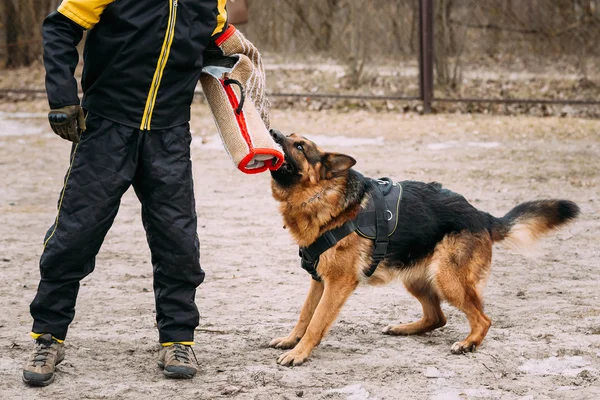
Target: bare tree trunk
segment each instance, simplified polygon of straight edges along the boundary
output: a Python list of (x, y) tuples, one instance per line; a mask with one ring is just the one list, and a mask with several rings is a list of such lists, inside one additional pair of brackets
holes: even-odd
[(418, 33), (417, 35), (418, 30), (420, 14), (419, 13), (419, 0), (415, 0), (412, 4), (412, 13), (409, 44), (410, 53), (415, 55), (417, 46), (418, 40), (417, 41)]
[(5, 43), (7, 55), (6, 56), (6, 67), (12, 67), (19, 66), (22, 62), (22, 57), (21, 50), (18, 46), (19, 32), (16, 26), (10, 26), (16, 21), (18, 21), (18, 14), (14, 3), (10, 0), (4, 0), (4, 5), (5, 17), (6, 43)]
[(361, 39), (361, 33), (363, 30), (363, 19), (361, 15), (356, 1), (351, 2), (351, 21), (350, 52), (347, 63), (350, 87), (356, 87), (360, 86), (363, 76), (366, 59), (366, 47), (364, 43)]
[(447, 8), (447, 4), (448, 0), (438, 0), (435, 2), (434, 19), (435, 26), (434, 35), (434, 46), (435, 50), (434, 57), (437, 81), (441, 84), (446, 84), (449, 82), (450, 68), (449, 64), (448, 45), (447, 35), (448, 33)]
[(317, 39), (321, 44), (323, 50), (329, 51), (332, 45), (331, 40), (332, 40), (333, 32), (334, 18), (340, 2), (339, 0), (325, 0), (326, 12), (323, 14), (320, 29), (320, 35), (321, 37)]
[(457, 50), (457, 46), (454, 26), (450, 23), (452, 10), (454, 7), (454, 0), (447, 0), (446, 6), (443, 11), (444, 13), (444, 20), (446, 32), (448, 52), (454, 56)]
[[(587, 44), (585, 38), (580, 31), (575, 40), (577, 44), (577, 48), (578, 68), (584, 80), (587, 81), (588, 79), (588, 65), (587, 48), (586, 50)], [(589, 1), (583, 0), (575, 0), (574, 5), (574, 11), (576, 18), (578, 24), (582, 25), (587, 15), (591, 14), (590, 4)]]
[(5, 38), (6, 56), (6, 67), (13, 68), (30, 65), (41, 57), (42, 51), (41, 25), (45, 17), (51, 10), (55, 8), (58, 2), (55, 0), (3, 0), (3, 4), (5, 21), (4, 23), (6, 32)]

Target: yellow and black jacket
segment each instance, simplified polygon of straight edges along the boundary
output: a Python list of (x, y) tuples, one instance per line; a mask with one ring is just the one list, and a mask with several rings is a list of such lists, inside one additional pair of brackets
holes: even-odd
[(190, 106), (203, 63), (203, 53), (211, 38), (216, 37), (226, 29), (227, 17), (224, 0), (63, 0), (58, 9), (46, 18), (43, 25), (44, 53), (44, 63), (46, 70), (46, 88), (50, 106), (54, 109), (69, 105), (79, 104), (76, 81), (73, 76), (78, 60), (77, 45), (82, 38), (84, 30), (88, 30), (84, 52), (84, 65), (81, 85), (84, 95), (82, 103), (84, 108), (107, 119), (144, 130), (169, 128), (188, 122), (190, 115)]

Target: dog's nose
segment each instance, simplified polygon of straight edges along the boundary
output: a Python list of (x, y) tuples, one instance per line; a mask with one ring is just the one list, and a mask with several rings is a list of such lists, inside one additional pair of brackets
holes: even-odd
[(281, 144), (285, 138), (285, 136), (280, 132), (274, 129), (272, 129), (271, 128), (270, 133), (273, 139), (277, 144)]

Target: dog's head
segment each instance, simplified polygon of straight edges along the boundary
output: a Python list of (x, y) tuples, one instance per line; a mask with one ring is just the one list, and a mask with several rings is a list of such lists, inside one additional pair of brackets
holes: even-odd
[(285, 159), (281, 167), (275, 171), (271, 171), (272, 177), (272, 192), (274, 199), (280, 202), (280, 210), (283, 216), (285, 225), (300, 246), (307, 246), (317, 238), (323, 226), (330, 222), (333, 215), (339, 215), (347, 204), (345, 191), (350, 169), (356, 162), (352, 157), (338, 153), (324, 152), (313, 142), (301, 136), (294, 134), (286, 136), (277, 131), (272, 130), (272, 137), (281, 146)]
[(273, 180), (279, 187), (289, 189), (299, 186), (306, 188), (318, 186), (324, 181), (345, 175), (350, 168), (356, 164), (355, 159), (347, 155), (339, 153), (324, 152), (313, 142), (301, 136), (294, 134), (286, 136), (272, 129), (271, 134), (276, 143), (280, 145), (285, 156), (285, 161), (279, 169), (271, 172)]

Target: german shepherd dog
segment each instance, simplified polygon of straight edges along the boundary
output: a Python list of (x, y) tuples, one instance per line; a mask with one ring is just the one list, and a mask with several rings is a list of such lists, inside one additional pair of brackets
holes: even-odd
[[(375, 285), (401, 279), (408, 291), (422, 304), (423, 317), (416, 322), (387, 326), (382, 332), (391, 335), (413, 335), (431, 331), (447, 324), (440, 305), (441, 301), (446, 301), (465, 313), (470, 325), (470, 333), (465, 339), (452, 344), (451, 352), (457, 354), (473, 351), (480, 346), (491, 325), (491, 320), (484, 312), (479, 284), (484, 282), (490, 270), (493, 243), (501, 242), (516, 249), (525, 249), (541, 236), (576, 218), (580, 209), (574, 202), (563, 200), (544, 200), (521, 203), (500, 219), (476, 209), (462, 196), (443, 188), (439, 183), (404, 181), (397, 228), (389, 243), (386, 256), (373, 275), (367, 278), (364, 273), (370, 268), (374, 242), (353, 232), (321, 255), (317, 269), (322, 281), (313, 280), (296, 325), (288, 336), (272, 339), (270, 347), (290, 350), (279, 357), (277, 362), (282, 365), (301, 365), (321, 341), (346, 301), (359, 283)], [(272, 130), (273, 139), (284, 149), (285, 161), (280, 169), (272, 172), (272, 193), (280, 208), (285, 225), (299, 246), (308, 247), (322, 234), (355, 218), (370, 196), (363, 178), (352, 168), (357, 161), (348, 155), (323, 151), (312, 142), (295, 134), (287, 136)]]

